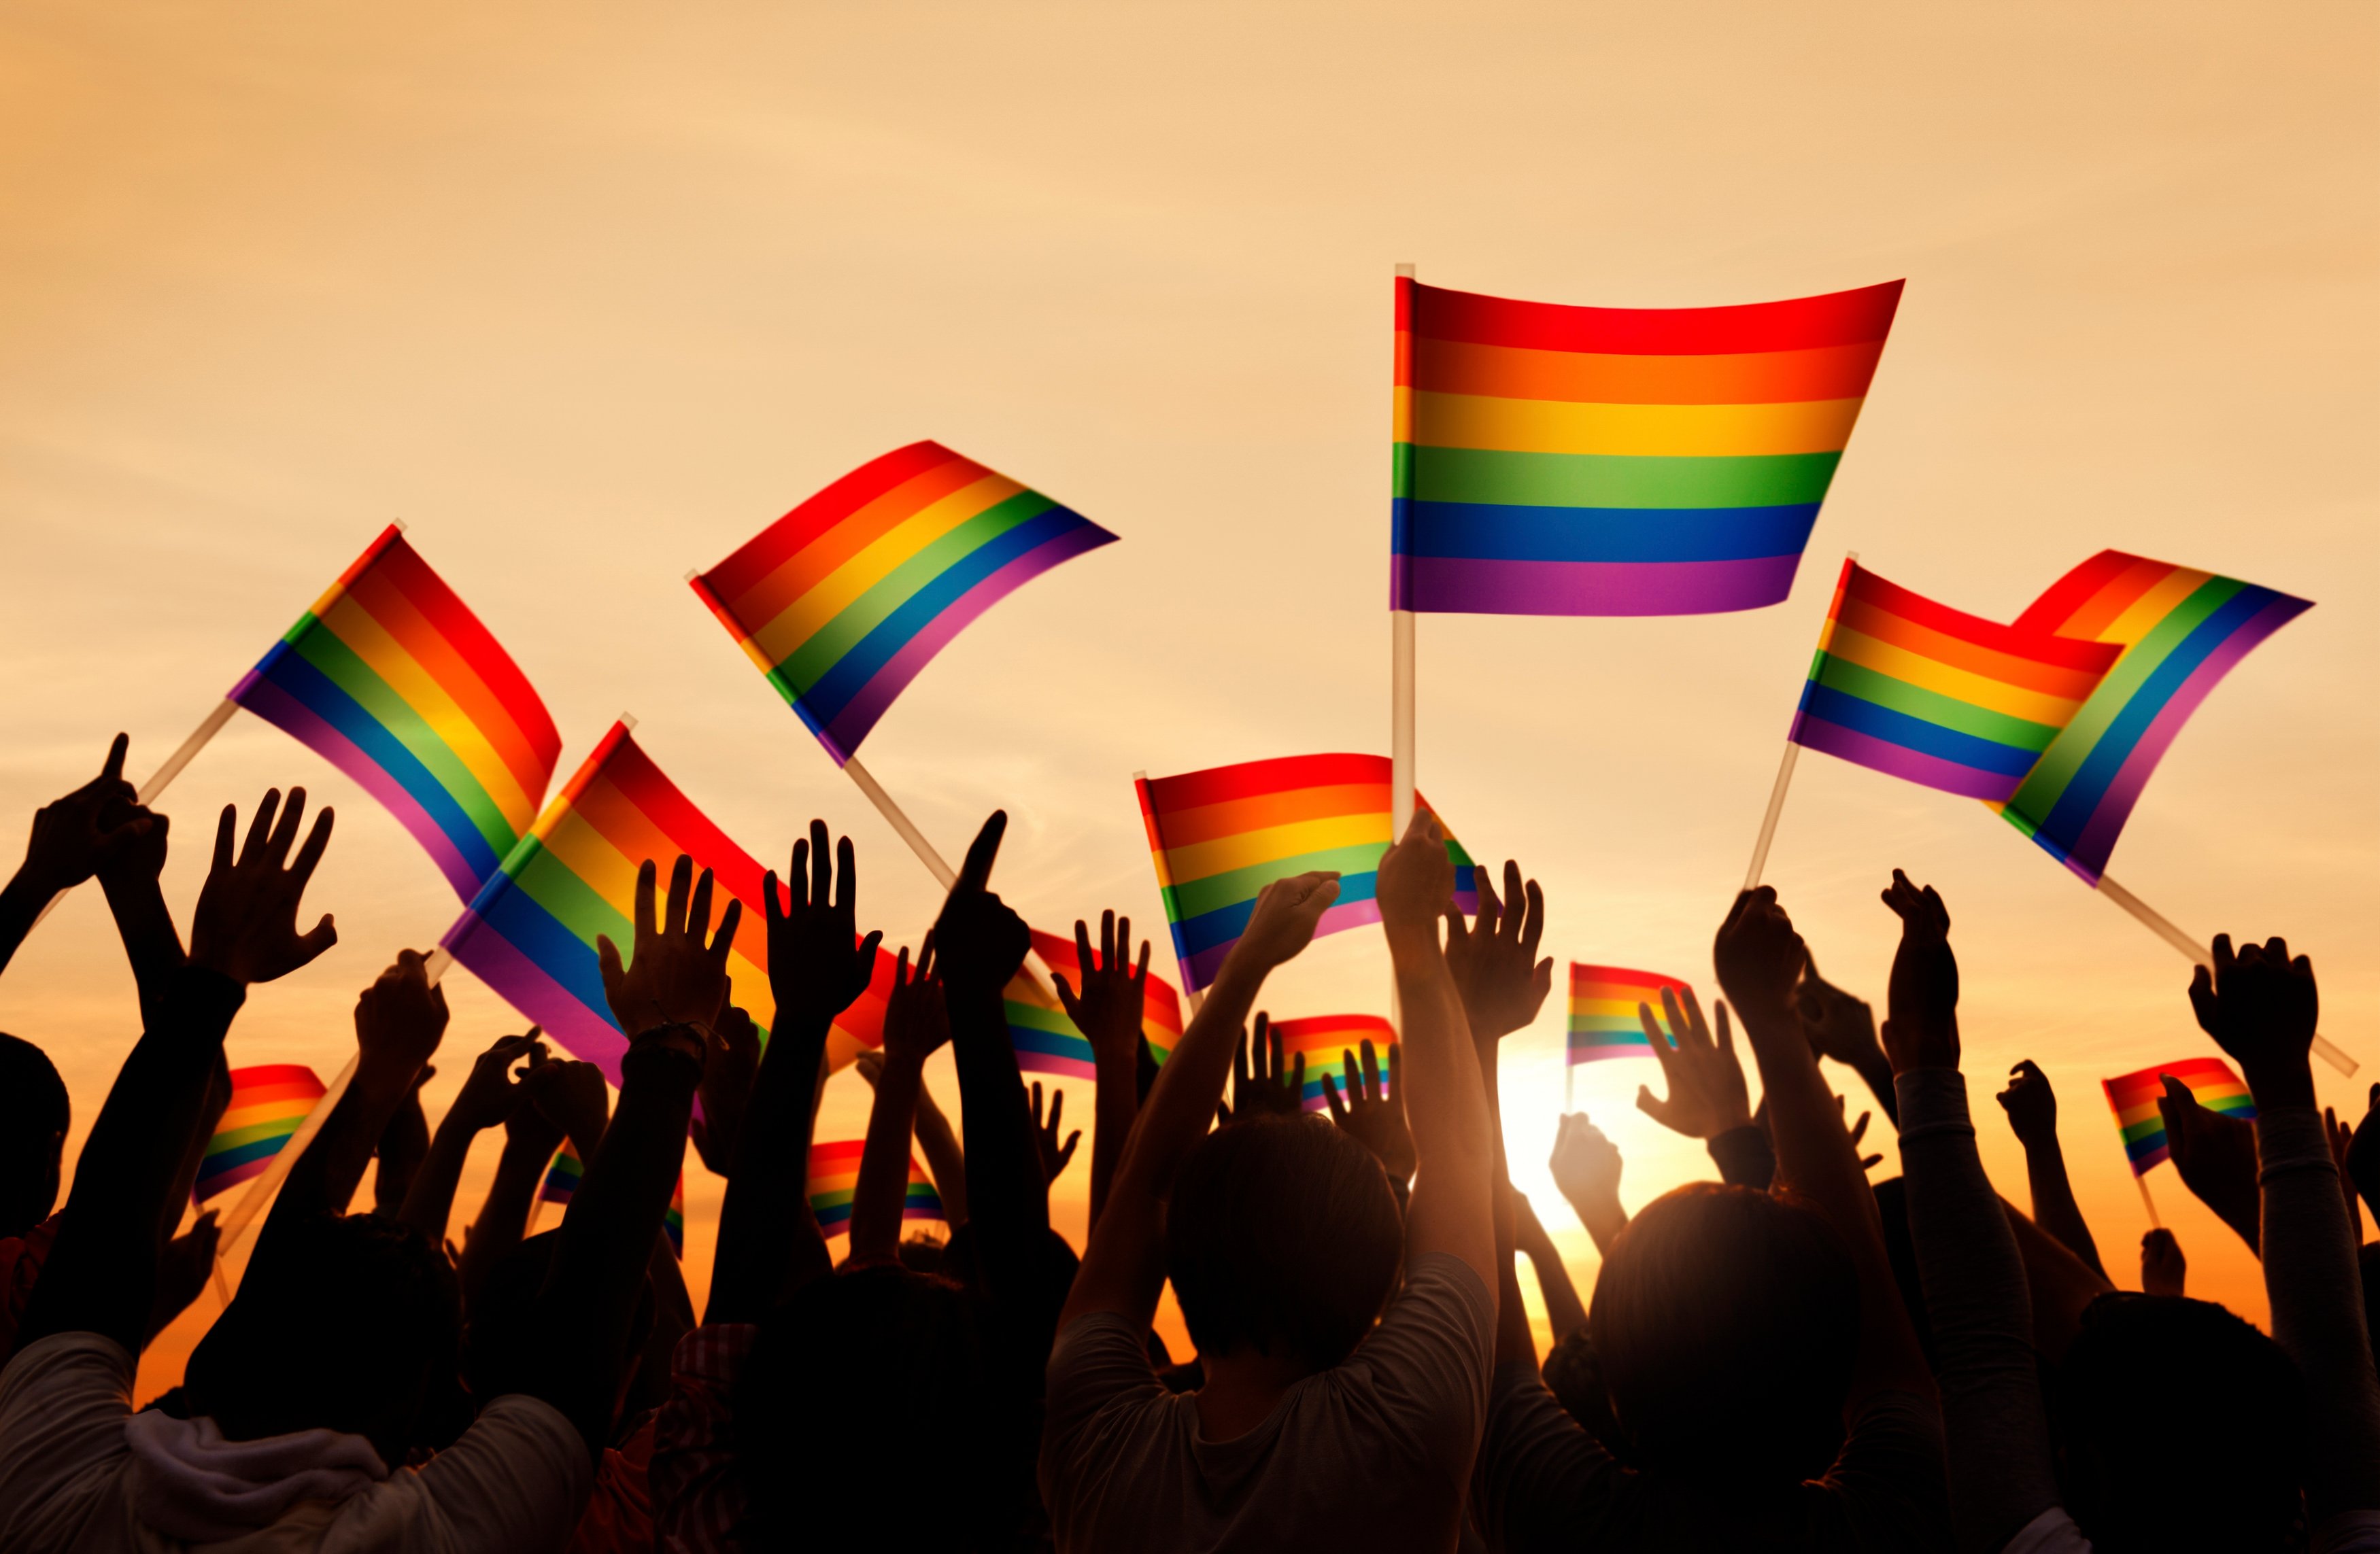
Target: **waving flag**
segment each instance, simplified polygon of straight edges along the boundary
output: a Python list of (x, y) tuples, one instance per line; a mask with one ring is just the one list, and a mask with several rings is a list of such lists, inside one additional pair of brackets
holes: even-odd
[(1575, 1065), (1609, 1059), (1654, 1055), (1639, 1017), (1639, 1004), (1647, 1005), (1667, 1026), (1661, 990), (1674, 989), (1682, 1003), (1690, 985), (1684, 980), (1662, 975), (1609, 966), (1572, 963), (1565, 1062)]
[[(1136, 789), (1185, 989), (1193, 992), (1208, 986), (1245, 929), (1262, 888), (1275, 880), (1312, 870), (1340, 870), (1340, 894), (1316, 929), (1318, 937), (1380, 920), (1373, 895), (1376, 869), (1391, 839), (1390, 761), (1385, 757), (1334, 754), (1261, 760), (1136, 783)], [(1448, 849), (1456, 866), (1456, 902), (1467, 915), (1478, 910), (1473, 860), (1446, 827)]]
[(1789, 738), (1796, 743), (1922, 784), (1987, 801), (2009, 797), (2114, 663), (2119, 650), (2025, 625), (2003, 625), (1933, 602), (1847, 560)]
[(2006, 800), (2002, 816), (2095, 886), (2147, 780), (2190, 715), (2237, 662), (2272, 633), (2311, 606), (2310, 601), (2245, 582), (2107, 550), (2073, 569), (2018, 618), (2017, 627), (2113, 646), (2121, 656)]
[(913, 443), (865, 465), (812, 496), (691, 584), (839, 765), (847, 760), (901, 691), (962, 628), (1019, 586), (1061, 563), (1118, 538), (1050, 499), (930, 441)]
[[(807, 1187), (813, 1213), (822, 1233), (829, 1238), (848, 1232), (865, 1147), (865, 1139), (813, 1144)], [(943, 1220), (947, 1217), (941, 1201), (925, 1171), (912, 1155), (902, 1216), (904, 1220)]]
[(1680, 310), (1622, 310), (1533, 303), (1427, 286), (1398, 279), (1391, 608), (1404, 611), (1573, 615), (1684, 614), (1751, 609), (1782, 601), (1867, 392), (1900, 299), (1901, 282), (1769, 304)]
[(308, 1066), (297, 1064), (265, 1064), (230, 1071), (232, 1096), (205, 1148), (193, 1191), (194, 1203), (201, 1203), (232, 1186), (263, 1174), (325, 1094), (325, 1087)]
[(1319, 1111), (1329, 1105), (1321, 1082), (1326, 1073), (1345, 1086), (1342, 1053), (1360, 1053), (1362, 1041), (1370, 1038), (1382, 1063), (1380, 1081), (1384, 1098), (1390, 1079), (1384, 1063), (1390, 1045), (1397, 1039), (1394, 1027), (1385, 1018), (1365, 1014), (1308, 1016), (1269, 1024), (1269, 1032), (1281, 1038), (1284, 1076), (1294, 1072), (1294, 1059), (1303, 1053), (1305, 1065), (1302, 1103), (1305, 1111)]
[[(596, 939), (607, 935), (625, 955), (634, 941), (634, 891), (638, 868), (647, 858), (656, 862), (662, 892), (680, 853), (714, 873), (714, 927), (730, 896), (745, 904), (728, 962), (733, 1002), (747, 1012), (765, 1035), (776, 1013), (768, 975), (762, 867), (707, 819), (646, 755), (623, 722), (613, 727), (441, 941), (451, 953), (577, 1057), (598, 1063), (616, 1087), (627, 1039), (610, 1014), (599, 970)], [(838, 1068), (867, 1048), (880, 1046), (884, 1004), (892, 982), (892, 957), (879, 950), (869, 988), (836, 1021), (827, 1049)]]
[(229, 693), (229, 698), (279, 726), (336, 766), (382, 803), (430, 854), (458, 895), (468, 901), (492, 874), (537, 815), (559, 756), (560, 739), (540, 698), (511, 658), (392, 525)]
[[(1089, 1042), (1065, 1014), (1059, 1000), (1027, 971), (1021, 970), (1004, 993), (1009, 1031), (1020, 1069), (1083, 1079), (1096, 1079), (1096, 1068)], [(1161, 1064), (1183, 1030), (1179, 994), (1152, 971), (1148, 977), (1144, 991), (1142, 1032), (1156, 1061)], [(1075, 939), (1033, 929), (1031, 936), (1034, 951), (1051, 972), (1063, 976), (1079, 993), (1083, 978)]]
[(2102, 1081), (2134, 1175), (2139, 1176), (2169, 1157), (2168, 1138), (2157, 1103), (2164, 1094), (2162, 1077), (2168, 1074), (2187, 1087), (2199, 1104), (2212, 1111), (2244, 1120), (2253, 1120), (2257, 1111), (2249, 1089), (2237, 1074), (2218, 1058), (2192, 1057)]

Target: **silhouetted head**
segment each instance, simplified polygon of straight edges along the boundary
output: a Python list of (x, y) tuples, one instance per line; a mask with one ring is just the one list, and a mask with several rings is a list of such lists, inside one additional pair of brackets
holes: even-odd
[(1588, 1328), (1617, 1422), (1644, 1468), (1666, 1477), (1700, 1479), (1717, 1487), (1787, 1486), (1824, 1473), (1840, 1446), (1841, 1414), (1857, 1341), (1860, 1302), (1853, 1265), (1830, 1229), (1812, 1209), (1743, 1187), (1698, 1183), (1675, 1189), (1645, 1208), (1612, 1244), (1596, 1284)]
[[(543, 1357), (539, 1342), (547, 1324), (540, 1316), (540, 1302), (560, 1245), (561, 1231), (557, 1228), (528, 1238), (486, 1271), (469, 1309), (463, 1335), (460, 1368), (463, 1384), (480, 1406), (505, 1393), (528, 1390)], [(624, 1354), (636, 1354), (650, 1335), (659, 1311), (650, 1278), (641, 1287)], [(633, 1378), (623, 1365), (622, 1392)]]
[(1191, 1338), (1203, 1355), (1222, 1356), (1244, 1344), (1269, 1356), (1278, 1342), (1319, 1370), (1345, 1360), (1372, 1327), (1391, 1291), (1402, 1254), (1404, 1229), (1393, 1194), (1375, 1156), (1344, 1131), (1317, 1117), (1259, 1119), (1216, 1130), (1198, 1141), (1177, 1174), (1167, 1215), (1167, 1264)]
[(2068, 1509), (2100, 1554), (2206, 1548), (2251, 1554), (2290, 1547), (2301, 1501), (2301, 1478), (2307, 1442), (2304, 1388), (2295, 1366), (2272, 1340), (2218, 1305), (2189, 1298), (2118, 1293), (2101, 1296), (2085, 1310), (2079, 1334), (2051, 1381), (2050, 1399)]
[(322, 1427), (364, 1436), (393, 1468), (447, 1415), (457, 1374), (460, 1314), (455, 1277), (443, 1252), (419, 1232), (385, 1216), (324, 1214), (271, 1228), (234, 1301), (191, 1354), (185, 1380), (191, 1414), (212, 1416), (226, 1437), (239, 1440)]
[(22, 1236), (54, 1212), (61, 1182), (63, 1146), (70, 1125), (70, 1103), (67, 1090), (53, 1063), (39, 1047), (14, 1036), (0, 1034), (0, 1237)]
[(974, 1300), (950, 1281), (882, 1263), (810, 1281), (768, 1319), (731, 1398), (741, 1460), (754, 1494), (745, 1539), (748, 1547), (965, 1549), (991, 1542), (1003, 1521), (1013, 1532), (1019, 1512), (1000, 1474), (1020, 1430), (987, 1383), (985, 1350)]

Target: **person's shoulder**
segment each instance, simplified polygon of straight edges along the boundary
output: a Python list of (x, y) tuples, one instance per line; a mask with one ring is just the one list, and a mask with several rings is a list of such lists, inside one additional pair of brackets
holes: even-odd
[(1079, 1428), (1093, 1417), (1121, 1404), (1162, 1402), (1172, 1398), (1157, 1377), (1146, 1349), (1146, 1330), (1117, 1313), (1095, 1311), (1079, 1316), (1059, 1331), (1047, 1366), (1047, 1428), (1051, 1439)]
[(133, 1358), (118, 1342), (97, 1332), (68, 1331), (50, 1334), (18, 1349), (0, 1370), (0, 1402), (21, 1390), (43, 1390), (79, 1379), (121, 1387), (128, 1394), (134, 1369)]

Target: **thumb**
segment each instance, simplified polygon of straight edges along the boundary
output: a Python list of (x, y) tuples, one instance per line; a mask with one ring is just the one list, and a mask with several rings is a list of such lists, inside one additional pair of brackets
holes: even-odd
[(599, 933), (597, 942), (600, 976), (608, 1000), (616, 1002), (620, 996), (625, 972), (617, 948), (609, 937)]
[(1670, 1125), (1671, 1105), (1670, 1100), (1654, 1096), (1647, 1087), (1640, 1085), (1636, 1103), (1639, 1110), (1666, 1127)]

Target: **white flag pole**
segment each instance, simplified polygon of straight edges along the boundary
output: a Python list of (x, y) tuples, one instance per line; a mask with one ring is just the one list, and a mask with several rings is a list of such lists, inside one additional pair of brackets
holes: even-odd
[[(1777, 829), (1797, 760), (1800, 747), (1789, 736), (1755, 844), (1742, 889), (1749, 892), (1760, 884), (1775, 832)], [(1856, 549), (1845, 552), (1848, 563), (1856, 564), (1860, 555)]]
[[(2116, 881), (2103, 875), (2095, 885), (2099, 893), (2131, 916), (2194, 963), (2213, 969), (2213, 955), (2204, 945)], [(2360, 1063), (2317, 1033), (2313, 1039), (2313, 1050), (2343, 1074), (2352, 1076), (2360, 1067)]]

